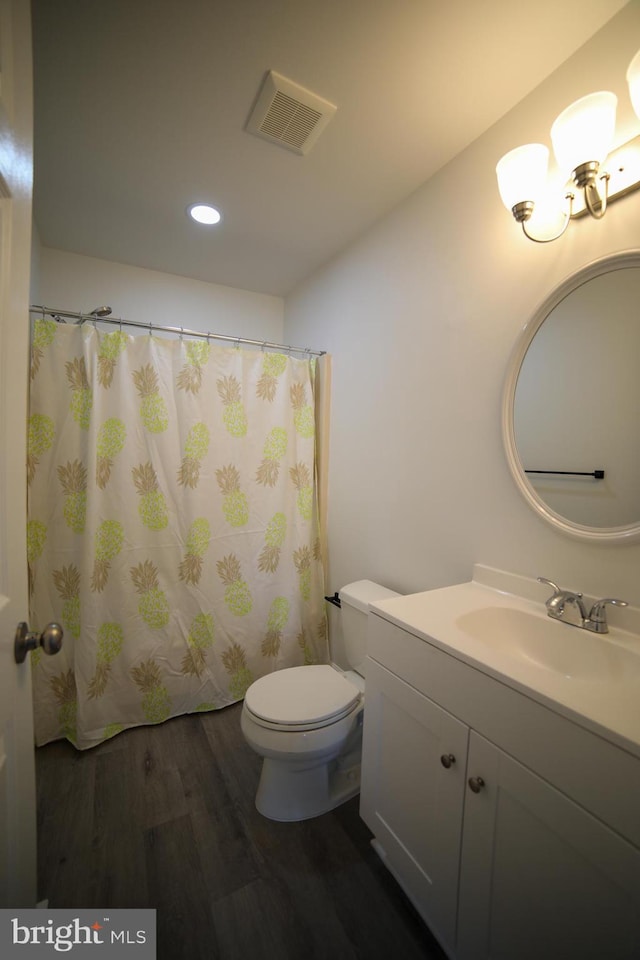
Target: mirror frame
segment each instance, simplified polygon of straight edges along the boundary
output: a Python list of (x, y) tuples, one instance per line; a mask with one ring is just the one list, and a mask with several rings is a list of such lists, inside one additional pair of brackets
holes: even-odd
[(619, 544), (640, 539), (640, 518), (636, 523), (615, 527), (592, 527), (569, 520), (551, 509), (538, 494), (526, 476), (516, 445), (514, 423), (514, 407), (517, 382), (526, 353), (536, 334), (553, 309), (571, 293), (593, 278), (621, 269), (640, 266), (640, 250), (633, 249), (598, 259), (565, 278), (539, 306), (523, 328), (509, 360), (507, 376), (503, 392), (502, 411), (502, 426), (503, 440), (507, 461), (516, 486), (530, 507), (557, 530), (576, 538), (594, 543)]

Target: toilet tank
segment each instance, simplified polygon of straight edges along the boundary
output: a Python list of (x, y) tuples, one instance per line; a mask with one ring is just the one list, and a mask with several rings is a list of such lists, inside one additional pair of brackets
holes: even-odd
[(367, 651), (367, 617), (370, 603), (399, 596), (396, 592), (369, 580), (361, 580), (346, 585), (339, 590), (343, 638), (348, 667), (364, 677), (365, 673), (365, 659)]

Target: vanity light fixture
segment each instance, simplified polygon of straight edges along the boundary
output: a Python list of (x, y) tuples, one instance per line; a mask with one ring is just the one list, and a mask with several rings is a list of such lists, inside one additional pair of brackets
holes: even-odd
[[(527, 224), (544, 195), (547, 187), (548, 148), (542, 144), (528, 144), (510, 151), (497, 163), (496, 172), (500, 195), (504, 204), (530, 240), (542, 243), (557, 239), (564, 233), (571, 219), (586, 213), (597, 220), (603, 218), (609, 202), (640, 187), (640, 136), (610, 154), (615, 131), (617, 97), (609, 91), (601, 91), (581, 98), (562, 111), (551, 126), (551, 139), (559, 171), (567, 180), (564, 198), (566, 203), (561, 226), (553, 236), (536, 237), (527, 228)], [(635, 113), (640, 117), (640, 50), (630, 63), (626, 76)], [(611, 183), (614, 172), (616, 177), (614, 190)], [(603, 167), (608, 157), (608, 169)]]
[(216, 225), (221, 219), (221, 215), (219, 211), (211, 205), (202, 203), (194, 203), (187, 208), (187, 212), (196, 222), (207, 225)]

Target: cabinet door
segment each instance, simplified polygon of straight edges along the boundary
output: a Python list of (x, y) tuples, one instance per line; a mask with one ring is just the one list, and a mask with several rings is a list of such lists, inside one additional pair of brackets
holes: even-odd
[(458, 873), (468, 728), (425, 696), (372, 660), (367, 661), (367, 670), (360, 813), (384, 850), (388, 865), (442, 945), (451, 952), (455, 936)]
[[(565, 960), (630, 960), (640, 957), (640, 852), (556, 789), (472, 731), (470, 738), (468, 778), (481, 777), (485, 783), (477, 794), (466, 790), (460, 885), (458, 960), (539, 960), (543, 957)], [(567, 763), (577, 762), (575, 758), (567, 757)]]

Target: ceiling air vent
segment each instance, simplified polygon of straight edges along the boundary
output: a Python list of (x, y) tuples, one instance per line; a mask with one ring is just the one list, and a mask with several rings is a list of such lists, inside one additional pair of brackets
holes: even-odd
[(266, 76), (255, 106), (247, 124), (248, 131), (302, 155), (307, 153), (336, 111), (336, 106), (273, 71), (269, 71)]

